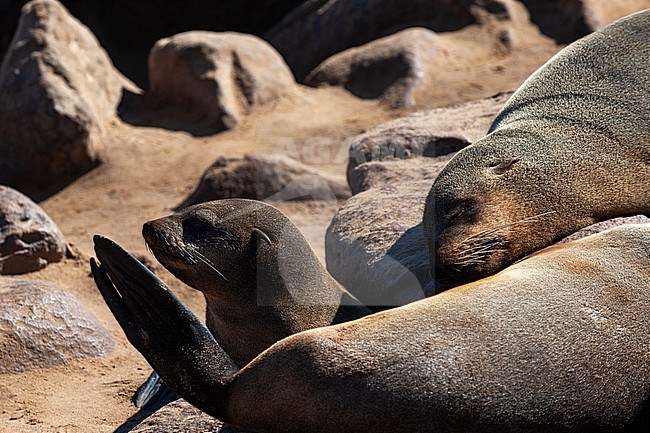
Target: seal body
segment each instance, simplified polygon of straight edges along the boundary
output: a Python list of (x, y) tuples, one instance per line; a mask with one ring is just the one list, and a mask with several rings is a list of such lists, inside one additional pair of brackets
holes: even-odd
[(474, 279), (494, 273), (527, 254), (540, 249), (585, 226), (616, 216), (650, 213), (650, 49), (650, 11), (644, 11), (620, 20), (600, 31), (581, 39), (560, 52), (532, 75), (510, 99), (495, 119), (487, 136), (458, 153), (438, 176), (427, 199), (423, 222), (433, 268), (455, 276)]
[[(142, 292), (140, 271), (115, 269), (109, 247), (95, 243), (103, 267), (92, 266), (98, 286), (131, 340), (170, 386), (199, 408), (246, 431), (349, 433), (363, 431), (394, 432), (644, 432), (650, 424), (650, 238), (650, 224), (625, 226), (549, 248), (489, 278), (455, 288), (425, 300), (343, 324), (306, 331), (279, 341), (235, 374), (224, 370), (226, 355), (187, 312), (162, 289)], [(149, 309), (170, 318), (161, 322)], [(123, 271), (133, 276), (120, 284)], [(104, 271), (119, 285), (110, 285)], [(182, 350), (165, 350), (176, 343)]]
[(331, 277), (321, 264), (302, 234), (288, 218), (272, 206), (255, 200), (229, 199), (214, 201), (192, 206), (178, 213), (146, 223), (143, 227), (143, 237), (158, 261), (180, 280), (203, 293), (206, 300), (206, 324), (221, 346), (238, 365), (244, 365), (277, 341), (290, 335), (310, 329), (345, 322), (371, 313)]

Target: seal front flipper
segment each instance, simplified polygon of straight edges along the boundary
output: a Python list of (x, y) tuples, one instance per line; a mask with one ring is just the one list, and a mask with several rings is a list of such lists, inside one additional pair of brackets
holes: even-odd
[(132, 398), (132, 401), (134, 405), (142, 410), (153, 412), (170, 403), (180, 398), (176, 392), (171, 389), (165, 384), (157, 373), (153, 371), (148, 378), (138, 389)]
[(94, 236), (95, 251), (101, 265), (91, 258), (91, 269), (97, 285), (106, 302), (131, 343), (146, 359), (163, 380), (167, 384), (189, 402), (209, 414), (216, 415), (223, 406), (226, 389), (226, 378), (238, 369), (235, 364), (215, 341), (213, 336), (194, 313), (190, 310), (152, 273), (134, 257), (111, 240), (100, 236)]

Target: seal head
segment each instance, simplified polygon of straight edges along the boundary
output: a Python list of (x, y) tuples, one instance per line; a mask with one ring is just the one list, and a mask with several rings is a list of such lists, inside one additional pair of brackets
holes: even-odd
[(530, 253), (548, 245), (586, 226), (612, 217), (650, 213), (650, 104), (650, 75), (647, 67), (650, 57), (650, 10), (626, 18), (565, 48), (529, 78), (515, 93), (496, 117), (487, 136), (460, 151), (438, 176), (427, 199), (423, 222), (433, 269), (471, 280), (492, 274)]

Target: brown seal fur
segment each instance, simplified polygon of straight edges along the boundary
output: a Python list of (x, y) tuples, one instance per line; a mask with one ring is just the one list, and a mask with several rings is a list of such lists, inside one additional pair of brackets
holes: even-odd
[(423, 223), (433, 268), (473, 279), (491, 274), (529, 253), (540, 249), (585, 226), (616, 216), (650, 213), (650, 9), (623, 19), (565, 48), (530, 77), (510, 99), (495, 119), (487, 136), (458, 153), (437, 178), (426, 201)]
[[(348, 433), (365, 431), (396, 432), (645, 432), (650, 422), (650, 224), (625, 226), (550, 248), (486, 279), (453, 289), (425, 300), (340, 325), (303, 332), (280, 341), (235, 374), (221, 367), (229, 360), (198, 320), (190, 318), (186, 309), (155, 284), (149, 284), (147, 270), (134, 260), (113, 259), (125, 253), (101, 240), (96, 240), (96, 252), (103, 266), (92, 265), (98, 286), (131, 342), (148, 360), (167, 383), (198, 408), (246, 431)], [(119, 283), (124, 272), (131, 277), (126, 284)], [(116, 288), (106, 277), (118, 282)], [(184, 350), (171, 350), (176, 345)]]
[(316, 257), (303, 235), (288, 218), (272, 206), (253, 200), (234, 199), (214, 201), (193, 206), (173, 215), (146, 223), (143, 227), (143, 237), (158, 261), (183, 282), (203, 293), (206, 300), (206, 324), (219, 343), (238, 365), (244, 365), (278, 340), (302, 331), (356, 319), (371, 313), (331, 277)]

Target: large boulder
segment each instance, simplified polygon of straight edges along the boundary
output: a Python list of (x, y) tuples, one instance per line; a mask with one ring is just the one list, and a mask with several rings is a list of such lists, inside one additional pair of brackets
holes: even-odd
[(283, 55), (299, 80), (303, 79), (321, 62), (332, 55), (411, 27), (420, 26), (440, 32), (458, 30), (477, 21), (470, 7), (475, 1), (469, 0), (411, 0), (407, 2), (398, 0), (311, 0), (298, 7), (264, 35)]
[(322, 63), (308, 75), (305, 81), (307, 85), (316, 86), (325, 84), (341, 86), (353, 94), (364, 99), (380, 99), (393, 108), (407, 107), (416, 103), (414, 94), (425, 82), (425, 77), (432, 68), (439, 51), (439, 39), (432, 31), (421, 28), (412, 28), (374, 41), (360, 47), (350, 49), (329, 58)]
[(222, 156), (206, 170), (201, 178), (197, 187), (180, 208), (199, 203), (213, 200), (231, 198), (244, 198), (271, 201), (310, 200), (327, 200), (346, 199), (351, 195), (343, 177), (331, 175), (303, 164), (287, 156), (275, 154), (248, 154), (241, 156)]
[(405, 304), (433, 294), (438, 290), (429, 273), (429, 259), (421, 224), (425, 200), (433, 182), (427, 180), (415, 182), (406, 182), (368, 190), (350, 198), (334, 217), (327, 231), (325, 245), (327, 268), (331, 275), (366, 305), (378, 307), (391, 307)]
[(73, 359), (109, 356), (114, 347), (114, 343), (109, 333), (87, 309), (74, 297), (52, 283), (43, 281), (0, 278), (0, 374), (21, 372), (39, 368), (61, 365)]
[(66, 244), (62, 234), (57, 226), (39, 206), (27, 197), (16, 190), (0, 185), (0, 274), (19, 274), (31, 272), (41, 269), (51, 262), (57, 262), (63, 259), (66, 253)]
[(600, 29), (620, 18), (640, 10), (650, 8), (650, 0), (519, 0), (528, 8), (532, 21), (537, 25), (543, 33), (555, 39), (558, 43), (565, 44), (572, 42), (590, 33)]
[(89, 30), (71, 15), (55, 0), (34, 0), (23, 7), (19, 26), (0, 69), (0, 182), (31, 193), (57, 189), (99, 164), (103, 137), (107, 124), (116, 118), (116, 108), (122, 97), (123, 87), (134, 88), (113, 66), (106, 53)]
[(236, 433), (239, 431), (227, 426), (220, 421), (204, 413), (182, 399), (180, 399), (163, 407), (147, 418), (130, 431), (132, 433), (143, 433), (147, 432), (168, 433), (184, 432), (185, 433)]
[(157, 108), (169, 108), (197, 114), (205, 125), (214, 132), (232, 128), (258, 106), (271, 102), (292, 92), (295, 86), (293, 75), (280, 55), (266, 42), (254, 36), (229, 32), (221, 33), (201, 31), (193, 31), (175, 35), (158, 41), (151, 50), (148, 67), (150, 88), (147, 97), (150, 104)]
[[(504, 92), (489, 98), (459, 104), (448, 107), (419, 112), (378, 126), (349, 140), (345, 145), (349, 147), (349, 159), (347, 173), (348, 180), (354, 193), (363, 189), (363, 177), (355, 172), (355, 168), (363, 163), (423, 157), (439, 157), (451, 155), (485, 135), (494, 117), (513, 92)], [(367, 172), (372, 170), (361, 169)]]

